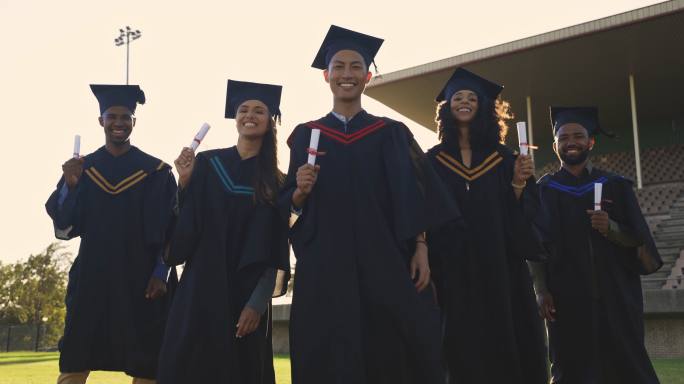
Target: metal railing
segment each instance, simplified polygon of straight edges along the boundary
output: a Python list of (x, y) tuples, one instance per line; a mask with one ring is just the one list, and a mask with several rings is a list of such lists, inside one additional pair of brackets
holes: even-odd
[(15, 351), (38, 351), (53, 350), (57, 348), (56, 343), (45, 343), (45, 325), (38, 326), (32, 325), (0, 325), (0, 351), (8, 352)]

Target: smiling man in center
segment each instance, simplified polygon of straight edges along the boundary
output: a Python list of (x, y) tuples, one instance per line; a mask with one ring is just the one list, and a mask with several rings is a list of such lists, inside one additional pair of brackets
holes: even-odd
[[(430, 272), (424, 232), (448, 221), (459, 219), (459, 214), (409, 130), (403, 123), (386, 118), (373, 116), (361, 108), (361, 97), (365, 86), (371, 79), (369, 68), (383, 40), (332, 25), (312, 65), (322, 70), (333, 95), (333, 111), (323, 118), (297, 126), (288, 140), (291, 151), (289, 171), (280, 199), (281, 211), (287, 216), (291, 211), (300, 215), (291, 231), (292, 245), (297, 258), (297, 273), (291, 320), (292, 381), (299, 384), (328, 383), (362, 384), (371, 383), (444, 383), (441, 355), (439, 314), (430, 286)], [(313, 129), (319, 129), (321, 134), (318, 152), (308, 147)], [(317, 165), (307, 164), (308, 153), (317, 153)]]

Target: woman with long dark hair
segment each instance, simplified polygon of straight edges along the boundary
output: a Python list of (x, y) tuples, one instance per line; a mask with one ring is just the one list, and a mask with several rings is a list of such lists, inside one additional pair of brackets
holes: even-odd
[(544, 344), (541, 321), (537, 315), (534, 293), (525, 260), (539, 258), (543, 253), (530, 224), (531, 216), (539, 205), (534, 182), (526, 183), (532, 176), (534, 167), (529, 156), (517, 156), (503, 144), (507, 131), (506, 120), (511, 118), (508, 104), (497, 99), (502, 87), (459, 67), (439, 95), (436, 119), (440, 143), (428, 152), (428, 157), (461, 209), (466, 225), (465, 232), (455, 225), (430, 233), (428, 238), (434, 275), (445, 317), (445, 350), (451, 383), (510, 383), (539, 384), (547, 382)]
[(287, 238), (288, 224), (277, 214), (276, 199), (284, 177), (277, 167), (276, 124), (279, 120), (280, 86), (228, 80), (226, 118), (235, 118), (239, 137), (236, 147), (200, 152), (196, 157), (191, 149), (185, 147), (175, 163), (179, 175), (178, 218), (165, 260), (170, 265), (186, 264), (171, 310), (160, 357), (158, 380), (160, 384), (189, 383), (274, 384), (270, 319), (270, 298), (285, 294), (289, 271), (289, 256)]

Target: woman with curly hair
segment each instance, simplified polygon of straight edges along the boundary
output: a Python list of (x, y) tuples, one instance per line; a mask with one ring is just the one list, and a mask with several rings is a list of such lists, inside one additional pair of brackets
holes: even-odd
[(445, 326), (444, 348), (451, 383), (547, 383), (547, 373), (542, 323), (537, 314), (534, 292), (525, 259), (540, 259), (544, 254), (530, 223), (539, 203), (533, 178), (534, 166), (529, 156), (517, 156), (503, 144), (507, 131), (506, 120), (511, 118), (508, 103), (498, 100), (502, 87), (459, 67), (436, 99), (438, 103), (436, 120), (441, 143), (429, 150), (428, 157), (461, 209), (466, 225), (465, 230), (455, 224), (430, 233), (428, 238), (434, 278), (444, 312)]

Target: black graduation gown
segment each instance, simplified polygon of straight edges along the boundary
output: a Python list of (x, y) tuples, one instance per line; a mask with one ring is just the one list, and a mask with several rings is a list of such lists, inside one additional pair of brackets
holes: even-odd
[(166, 260), (171, 265), (186, 263), (170, 313), (160, 359), (158, 384), (223, 383), (246, 384), (271, 384), (275, 383), (271, 341), (270, 310), (262, 316), (258, 330), (240, 339), (235, 338), (236, 327), (240, 314), (266, 268), (271, 267), (279, 270), (280, 282), (276, 284), (276, 295), (284, 295), (289, 274), (289, 249), (287, 241), (287, 222), (282, 220), (275, 205), (256, 204), (254, 199), (253, 180), (257, 157), (242, 160), (236, 148), (206, 151), (198, 154), (190, 183), (186, 189), (180, 192), (180, 210)]
[(291, 232), (291, 241), (297, 260), (290, 328), (290, 341), (293, 383), (299, 384), (444, 383), (441, 363), (439, 314), (429, 289), (419, 295), (409, 275), (409, 261), (415, 249), (415, 238), (420, 233), (459, 215), (406, 126), (402, 123), (360, 112), (345, 125), (331, 113), (319, 120), (297, 126), (288, 141), (291, 151), (290, 165), (285, 187), (281, 195), (282, 214), (289, 216), (292, 194), (296, 187), (296, 170), (306, 162), (312, 127), (322, 130), (320, 139), (317, 162), (321, 167), (317, 182)]
[(521, 203), (516, 199), (511, 184), (515, 159), (511, 151), (502, 145), (490, 150), (473, 150), (471, 168), (463, 165), (459, 149), (440, 144), (428, 151), (428, 157), (461, 209), (467, 227), (465, 234), (457, 228), (447, 226), (428, 234), (429, 248), (439, 255), (434, 260), (443, 264), (433, 266), (445, 312), (445, 350), (451, 383), (547, 383), (546, 354), (542, 322), (538, 315), (532, 283), (525, 260), (543, 258), (543, 250), (533, 230), (533, 217), (540, 208), (534, 183), (525, 189)]
[[(546, 268), (547, 286), (553, 298), (556, 309), (556, 321), (548, 323), (553, 383), (658, 383), (657, 379), (644, 346), (643, 304), (640, 275), (655, 272), (662, 264), (650, 232), (640, 210), (631, 182), (617, 175), (594, 168), (578, 178), (564, 170), (542, 177), (539, 182), (540, 192), (544, 210), (540, 227), (545, 242), (551, 251)], [(593, 184), (603, 182), (602, 209), (608, 212), (611, 219), (619, 224), (620, 230), (639, 242), (640, 246), (628, 247), (616, 245), (592, 229), (586, 210), (592, 210), (594, 206)]]
[(164, 297), (151, 301), (145, 298), (145, 290), (155, 267), (160, 258), (170, 222), (176, 187), (174, 176), (167, 164), (133, 147), (125, 154), (115, 158), (103, 147), (85, 157), (82, 176), (76, 188), (70, 192), (60, 208), (58, 204), (59, 192), (64, 182), (60, 180), (56, 190), (47, 201), (46, 208), (54, 223), (56, 235), (59, 239), (81, 238), (79, 252), (70, 270), (66, 299), (67, 310), (64, 333), (60, 345), (60, 372), (75, 372), (95, 370), (122, 371), (134, 377), (155, 378), (158, 354), (162, 339), (166, 315), (176, 277), (173, 270), (167, 284), (168, 292)]

